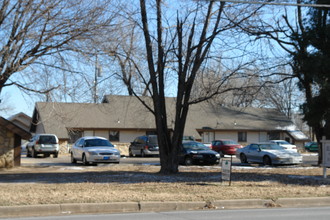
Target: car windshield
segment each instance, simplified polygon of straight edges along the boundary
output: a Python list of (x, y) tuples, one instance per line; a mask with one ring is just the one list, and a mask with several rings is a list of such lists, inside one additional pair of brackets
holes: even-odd
[(262, 150), (283, 150), (283, 148), (276, 144), (261, 144), (260, 147)]
[(152, 144), (158, 144), (158, 141), (157, 136), (149, 136), (149, 143)]
[(227, 145), (237, 145), (238, 143), (232, 140), (227, 140), (222, 142), (224, 143), (222, 144)]
[(40, 136), (39, 139), (38, 143), (41, 144), (57, 144), (57, 142), (55, 136)]
[(90, 140), (86, 140), (85, 143), (85, 147), (114, 147), (108, 140), (102, 139), (88, 139)]
[(198, 142), (186, 142), (188, 143), (183, 143), (183, 148), (185, 148), (187, 150), (193, 150), (197, 151), (204, 150), (208, 150), (210, 149), (203, 144)]

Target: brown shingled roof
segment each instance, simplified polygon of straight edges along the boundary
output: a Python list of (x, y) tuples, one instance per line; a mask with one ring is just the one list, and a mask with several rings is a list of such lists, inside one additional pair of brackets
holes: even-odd
[[(36, 103), (35, 112), (33, 118), (33, 122), (42, 121), (45, 133), (54, 133), (60, 138), (68, 138), (67, 128), (100, 129), (155, 129), (154, 116), (139, 101), (136, 97), (110, 95), (104, 97), (104, 103), (100, 104), (82, 103), (66, 103), (42, 102)], [(207, 128), (217, 130), (284, 130), (293, 124), (285, 115), (272, 109), (246, 108), (242, 109), (217, 106), (213, 106), (207, 103), (191, 105), (188, 116), (185, 131), (185, 135), (189, 135), (199, 137), (198, 131)], [(172, 127), (175, 111), (175, 98), (166, 98), (167, 105), (168, 121), (169, 126)], [(151, 104), (151, 98), (143, 98)]]

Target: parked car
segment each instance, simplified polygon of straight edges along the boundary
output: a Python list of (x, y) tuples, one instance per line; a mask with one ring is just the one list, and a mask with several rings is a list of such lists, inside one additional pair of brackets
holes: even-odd
[(205, 146), (212, 150), (212, 143), (203, 143)]
[(307, 151), (314, 152), (318, 152), (318, 150), (319, 146), (317, 142), (309, 142), (304, 145), (306, 146), (304, 146)]
[(37, 134), (30, 139), (26, 146), (27, 156), (28, 157), (32, 157), (36, 158), (39, 154), (43, 154), (44, 156), (48, 156), (53, 155), (54, 159), (58, 157), (59, 149), (58, 139), (56, 135), (52, 134)]
[(296, 145), (291, 144), (284, 140), (270, 140), (271, 143), (274, 143), (280, 146), (285, 149), (289, 150), (293, 150), (293, 151), (297, 152), (297, 149)]
[(115, 149), (113, 145), (105, 138), (92, 136), (94, 137), (83, 137), (77, 140), (74, 144), (71, 149), (71, 163), (76, 163), (81, 160), (84, 165), (102, 163), (120, 163), (120, 154), (119, 150)]
[(253, 143), (241, 149), (237, 149), (236, 153), (236, 157), (240, 159), (241, 163), (247, 163), (251, 162), (262, 163), (266, 165), (293, 164), (302, 164), (302, 155), (297, 152), (291, 150), (287, 150), (274, 143), (266, 143)]
[(201, 143), (194, 141), (185, 141), (182, 143), (182, 147), (178, 155), (179, 163), (180, 164), (188, 165), (197, 164), (211, 164), (209, 165), (219, 164), (220, 158), (220, 154), (212, 150), (206, 146)]
[(151, 155), (159, 155), (159, 151), (158, 140), (157, 135), (147, 135), (143, 136), (140, 136), (134, 139), (133, 143), (132, 141), (129, 147), (129, 156), (131, 157), (135, 156), (139, 156), (143, 157)]
[(21, 153), (28, 151), (27, 150), (27, 144), (30, 142), (28, 141), (24, 142), (21, 146)]
[(219, 139), (221, 140), (216, 140), (212, 141), (211, 145), (211, 149), (217, 152), (219, 152), (221, 157), (224, 157), (224, 155), (235, 155), (237, 149), (244, 147), (236, 142), (236, 141), (228, 139)]

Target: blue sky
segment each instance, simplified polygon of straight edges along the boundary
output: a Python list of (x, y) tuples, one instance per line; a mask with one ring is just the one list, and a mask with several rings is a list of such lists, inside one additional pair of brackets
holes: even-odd
[(3, 100), (4, 101), (0, 104), (3, 104), (12, 108), (14, 108), (8, 112), (4, 112), (0, 111), (0, 115), (3, 117), (7, 118), (15, 114), (22, 112), (32, 117), (32, 115), (34, 107), (34, 101), (29, 96), (25, 95), (23, 95), (21, 91), (15, 86), (9, 86), (11, 87), (6, 87), (4, 88), (1, 96)]
[(12, 110), (6, 112), (0, 111), (0, 116), (4, 117), (6, 118), (11, 116), (20, 112), (22, 112), (28, 115), (28, 116), (32, 116), (33, 111), (35, 103), (35, 101), (42, 101), (37, 99), (39, 98), (37, 97), (31, 97), (27, 95), (22, 93), (16, 86), (11, 86), (9, 87), (5, 87), (2, 92), (1, 95), (2, 103), (0, 103), (0, 105), (3, 105), (8, 106), (12, 108)]

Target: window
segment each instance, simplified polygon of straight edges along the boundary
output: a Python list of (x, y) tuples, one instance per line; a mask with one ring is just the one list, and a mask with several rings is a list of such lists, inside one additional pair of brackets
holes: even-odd
[(276, 131), (272, 131), (274, 132), (268, 132), (268, 136), (269, 140), (277, 140), (281, 139), (280, 136), (280, 132)]
[(148, 136), (149, 135), (157, 135), (157, 132), (155, 131), (146, 131), (146, 135)]
[(113, 146), (108, 140), (102, 139), (96, 138), (98, 139), (87, 139), (85, 142), (85, 147), (113, 147)]
[(248, 149), (255, 151), (259, 150), (259, 145), (254, 144), (250, 145), (250, 148)]
[(68, 130), (69, 139), (69, 143), (73, 143), (77, 140), (83, 136), (83, 132), (80, 130)]
[(78, 147), (82, 147), (84, 144), (84, 139), (80, 139), (80, 140), (77, 145)]
[(119, 131), (109, 131), (109, 141), (119, 142)]
[(56, 140), (55, 136), (51, 135), (46, 135), (48, 136), (43, 135), (39, 137), (39, 139), (38, 143), (41, 144), (57, 144), (57, 140)]
[(238, 142), (247, 142), (247, 132), (238, 132)]
[(143, 136), (141, 137), (140, 138), (140, 143), (145, 144), (146, 144), (148, 140), (147, 136)]

